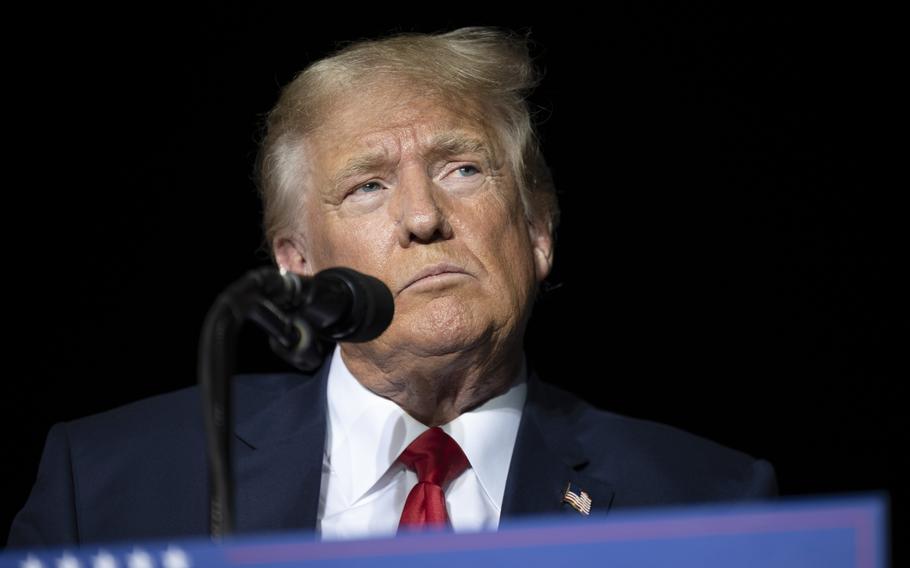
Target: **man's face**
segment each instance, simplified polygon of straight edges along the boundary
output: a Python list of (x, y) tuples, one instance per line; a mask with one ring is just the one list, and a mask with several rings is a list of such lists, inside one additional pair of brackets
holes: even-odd
[(424, 356), (466, 351), (485, 342), (502, 342), (522, 335), (536, 286), (550, 271), (552, 246), (544, 223), (527, 223), (516, 185), (489, 128), (439, 102), (407, 95), (402, 91), (374, 96), (350, 96), (342, 100), (321, 127), (304, 142), (303, 211), (299, 233), (291, 239), (275, 239), (277, 260), (292, 270), (309, 275), (333, 266), (346, 266), (378, 278), (387, 284), (395, 299), (395, 318), (373, 347)]

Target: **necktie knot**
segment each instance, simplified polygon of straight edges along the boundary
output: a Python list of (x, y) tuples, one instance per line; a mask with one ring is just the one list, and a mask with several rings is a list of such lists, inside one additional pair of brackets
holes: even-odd
[(408, 495), (400, 520), (399, 527), (415, 528), (432, 526), (439, 527), (449, 524), (443, 487), (460, 475), (469, 465), (467, 458), (457, 443), (437, 426), (423, 433), (406, 448), (399, 458), (404, 465), (417, 473), (418, 482)]
[(427, 430), (412, 442), (402, 453), (399, 459), (405, 466), (415, 471), (419, 482), (431, 483), (435, 485), (444, 486), (459, 475), (468, 467), (469, 463), (459, 444), (437, 426)]

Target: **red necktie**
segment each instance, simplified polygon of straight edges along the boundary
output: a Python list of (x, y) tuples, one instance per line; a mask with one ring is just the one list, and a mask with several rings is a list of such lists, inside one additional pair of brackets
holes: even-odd
[(469, 462), (458, 444), (440, 428), (434, 427), (426, 431), (413, 441), (402, 453), (399, 459), (404, 465), (417, 472), (418, 482), (408, 495), (399, 524), (399, 530), (404, 528), (433, 527), (440, 528), (448, 525), (448, 518), (443, 487), (458, 476), (469, 466)]

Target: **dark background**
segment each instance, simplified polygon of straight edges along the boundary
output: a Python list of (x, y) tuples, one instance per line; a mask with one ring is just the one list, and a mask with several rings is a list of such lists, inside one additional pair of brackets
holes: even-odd
[[(227, 284), (268, 259), (260, 247), (259, 204), (251, 177), (261, 118), (296, 71), (344, 41), (397, 31), (434, 31), (469, 25), (495, 25), (530, 33), (546, 80), (533, 98), (563, 207), (552, 292), (542, 299), (528, 334), (528, 350), (540, 369), (601, 407), (678, 426), (774, 462), (784, 495), (888, 491), (895, 528), (903, 527), (907, 468), (903, 382), (908, 375), (897, 359), (907, 340), (906, 316), (899, 311), (897, 197), (907, 189), (880, 178), (878, 142), (887, 125), (888, 67), (879, 21), (867, 14), (702, 8), (602, 11), (505, 17), (459, 8), (440, 18), (397, 13), (321, 16), (298, 9), (220, 7), (197, 11), (44, 13), (12, 18), (7, 25), (25, 32), (21, 43), (9, 47), (7, 126), (6, 238), (8, 297), (3, 414), (8, 443), (0, 534), (27, 498), (50, 425), (194, 383), (198, 329), (212, 299)], [(247, 332), (240, 358), (241, 370), (276, 369), (261, 336)]]

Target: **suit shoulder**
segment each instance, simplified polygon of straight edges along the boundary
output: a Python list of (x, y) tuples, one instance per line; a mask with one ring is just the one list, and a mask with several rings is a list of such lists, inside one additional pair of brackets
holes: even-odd
[(727, 447), (708, 439), (673, 426), (651, 420), (633, 417), (598, 408), (574, 394), (564, 390), (551, 384), (541, 383), (551, 407), (569, 416), (583, 438), (599, 439), (605, 437), (615, 444), (621, 442), (641, 451), (663, 447), (674, 448), (686, 453), (709, 454), (719, 454), (735, 460), (753, 460), (747, 454)]
[(88, 441), (93, 445), (103, 442), (107, 445), (121, 440), (128, 443), (137, 443), (137, 436), (174, 431), (184, 432), (202, 426), (199, 422), (199, 411), (201, 404), (198, 388), (194, 386), (137, 400), (112, 409), (71, 421), (65, 424), (70, 439), (77, 443), (82, 440)]
[(600, 409), (572, 394), (552, 385), (545, 385), (546, 398), (568, 415), (577, 438), (592, 458), (592, 466), (613, 484), (626, 490), (617, 492), (617, 498), (661, 503), (709, 501), (776, 495), (776, 480), (773, 468), (769, 463), (706, 438), (667, 424), (628, 416)]
[[(204, 427), (202, 415), (202, 399), (198, 386), (193, 386), (145, 398), (105, 411), (68, 422), (63, 425), (73, 447), (74, 455), (78, 456), (85, 452), (97, 452), (110, 451), (111, 446), (149, 448), (161, 441), (188, 441), (201, 442), (204, 435)], [(234, 398), (235, 414), (266, 404), (302, 382), (307, 376), (290, 373), (272, 373), (268, 374), (245, 374), (234, 377)]]

